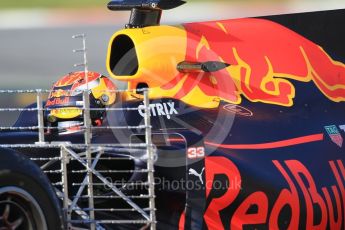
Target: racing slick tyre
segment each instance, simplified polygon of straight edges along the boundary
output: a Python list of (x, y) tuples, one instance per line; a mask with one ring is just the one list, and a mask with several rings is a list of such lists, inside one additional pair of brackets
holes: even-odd
[(0, 149), (0, 230), (13, 230), (17, 229), (30, 230), (59, 230), (64, 228), (64, 223), (62, 213), (58, 199), (48, 179), (36, 164), (26, 157), (12, 150), (6, 149)]

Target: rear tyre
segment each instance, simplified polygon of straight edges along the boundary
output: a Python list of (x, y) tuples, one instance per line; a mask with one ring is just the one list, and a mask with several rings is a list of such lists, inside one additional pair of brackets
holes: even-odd
[(64, 228), (64, 223), (61, 208), (55, 193), (49, 181), (37, 165), (26, 157), (8, 149), (0, 149), (0, 229), (3, 230), (11, 229), (40, 230), (59, 230)]

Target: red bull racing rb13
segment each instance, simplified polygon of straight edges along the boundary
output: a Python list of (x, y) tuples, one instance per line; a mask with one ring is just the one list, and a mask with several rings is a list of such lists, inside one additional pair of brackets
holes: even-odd
[[(177, 229), (181, 230), (258, 229), (345, 229), (345, 77), (345, 32), (343, 28), (345, 9), (338, 10), (192, 23), (173, 26), (160, 25), (162, 11), (176, 8), (185, 2), (178, 0), (112, 1), (107, 6), (112, 11), (131, 11), (130, 21), (124, 29), (114, 33), (109, 42), (106, 64), (109, 77), (87, 69), (87, 59), (84, 63), (85, 70), (71, 73), (56, 82), (50, 91), (2, 91), (2, 93), (35, 93), (37, 101), (21, 111), (17, 123), (0, 131), (0, 229)], [(117, 81), (125, 83), (126, 89), (121, 91), (116, 85)]]

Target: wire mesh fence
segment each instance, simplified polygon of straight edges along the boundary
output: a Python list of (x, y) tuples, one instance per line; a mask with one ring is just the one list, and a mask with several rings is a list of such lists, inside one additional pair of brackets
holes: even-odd
[[(142, 99), (144, 111), (144, 124), (136, 126), (114, 126), (110, 125), (100, 126), (94, 126), (91, 121), (90, 112), (97, 110), (111, 111), (118, 112), (139, 110), (139, 108), (122, 107), (112, 108), (91, 108), (88, 89), (78, 92), (82, 95), (83, 101), (81, 108), (83, 118), (80, 123), (62, 127), (65, 129), (79, 126), (78, 132), (83, 134), (82, 140), (77, 143), (70, 141), (55, 141), (47, 137), (47, 131), (62, 129), (58, 126), (54, 127), (48, 126), (46, 112), (50, 109), (44, 106), (44, 102), (53, 90), (0, 90), (0, 95), (7, 94), (13, 95), (24, 94), (34, 94), (36, 99), (35, 103), (25, 108), (18, 108), (0, 107), (0, 113), (24, 113), (29, 112), (34, 114), (36, 122), (28, 125), (19, 123), (12, 126), (0, 126), (1, 136), (12, 136), (10, 143), (1, 143), (0, 147), (12, 148), (24, 153), (29, 153), (30, 159), (38, 164), (51, 181), (61, 202), (68, 225), (71, 230), (75, 227), (89, 229), (106, 229), (118, 225), (143, 225), (152, 229), (156, 229), (154, 178), (154, 162), (155, 148), (151, 141), (150, 104), (147, 90), (142, 90)], [(114, 132), (125, 129), (134, 129), (143, 130), (144, 140), (140, 143), (93, 143), (93, 132), (100, 129), (108, 129)], [(24, 135), (28, 132), (35, 135), (36, 140), (29, 142), (16, 139), (16, 134)], [(139, 162), (142, 167), (138, 168), (134, 162)], [(113, 93), (129, 91), (117, 90)], [(133, 174), (137, 177), (134, 181)]]

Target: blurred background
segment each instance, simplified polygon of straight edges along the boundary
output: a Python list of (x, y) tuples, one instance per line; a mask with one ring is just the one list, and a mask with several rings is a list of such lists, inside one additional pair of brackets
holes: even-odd
[[(69, 72), (78, 70), (72, 65), (82, 61), (81, 55), (72, 53), (72, 49), (81, 48), (81, 41), (70, 38), (75, 34), (87, 33), (87, 41), (89, 64), (89, 69), (106, 74), (105, 64), (106, 52), (109, 39), (113, 33), (128, 22), (129, 12), (112, 12), (106, 9), (107, 0), (60, 0), (56, 1), (50, 0), (0, 0), (0, 89), (49, 89), (53, 82)], [(164, 12), (162, 22), (166, 24), (221, 19), (291, 13), (345, 8), (345, 0), (228, 0), (224, 1), (206, 0), (187, 0), (188, 3), (176, 9)], [(22, 107), (35, 100), (32, 96), (24, 95), (17, 97), (6, 95), (0, 95), (0, 107)], [(17, 115), (12, 113), (7, 115), (0, 114), (0, 125), (13, 123)]]

